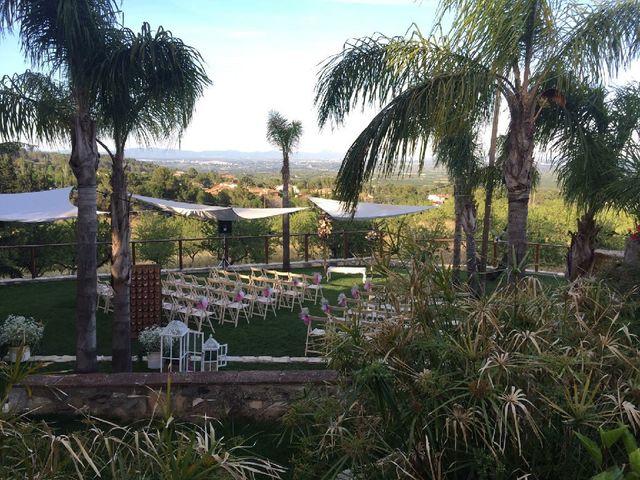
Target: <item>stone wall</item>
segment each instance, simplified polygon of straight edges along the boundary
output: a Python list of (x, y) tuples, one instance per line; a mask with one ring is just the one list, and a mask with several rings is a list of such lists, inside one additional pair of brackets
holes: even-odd
[(335, 388), (336, 372), (328, 370), (308, 370), (304, 371), (257, 371), (178, 373), (135, 373), (113, 374), (57, 375), (33, 375), (11, 391), (7, 408), (17, 413), (29, 412), (39, 415), (63, 415), (87, 413), (100, 417), (134, 420), (162, 414), (168, 399), (174, 416), (184, 419), (194, 419), (206, 415), (213, 418), (242, 417), (258, 420), (268, 420), (276, 418), (285, 413), (289, 404), (301, 395), (305, 389), (316, 388), (327, 390)]

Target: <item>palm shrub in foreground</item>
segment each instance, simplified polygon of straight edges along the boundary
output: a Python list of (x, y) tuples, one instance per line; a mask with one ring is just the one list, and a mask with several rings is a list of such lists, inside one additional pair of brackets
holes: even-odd
[(402, 296), (413, 305), (413, 314), (396, 318), (373, 329), (360, 325), (342, 329), (330, 339), (331, 366), (340, 372), (341, 383), (337, 393), (329, 397), (309, 395), (293, 405), (284, 420), (298, 449), (294, 459), (294, 478), (332, 478), (337, 473), (349, 469), (356, 478), (501, 479), (587, 478), (598, 473), (575, 433), (596, 439), (599, 428), (615, 428), (622, 421), (635, 433), (640, 425), (640, 382), (636, 327), (625, 298), (598, 281), (584, 280), (548, 291), (534, 278), (525, 278), (516, 286), (499, 286), (481, 299), (451, 286), (450, 272), (437, 266), (436, 248), (419, 253), (417, 248), (407, 265), (409, 276), (386, 270), (393, 291), (388, 300), (391, 304)]

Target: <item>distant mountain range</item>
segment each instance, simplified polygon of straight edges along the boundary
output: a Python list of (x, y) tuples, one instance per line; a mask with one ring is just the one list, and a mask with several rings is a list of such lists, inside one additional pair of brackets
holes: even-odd
[[(217, 151), (195, 151), (153, 148), (133, 148), (126, 150), (126, 157), (142, 160), (157, 160), (161, 161), (182, 160), (215, 160), (238, 161), (247, 160), (251, 161), (260, 160), (264, 160), (281, 161), (282, 157), (281, 153), (277, 151), (242, 152), (233, 150)], [(343, 153), (325, 151), (321, 152), (295, 152), (291, 158), (292, 162), (299, 160), (305, 161), (310, 160), (341, 161), (344, 155)]]

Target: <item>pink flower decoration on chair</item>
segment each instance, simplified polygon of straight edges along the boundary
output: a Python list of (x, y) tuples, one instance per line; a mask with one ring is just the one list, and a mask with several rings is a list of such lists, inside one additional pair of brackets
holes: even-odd
[(321, 301), (321, 305), (320, 307), (323, 313), (327, 314), (326, 315), (330, 314), (331, 310), (330, 306), (327, 299), (323, 298)]
[(208, 305), (208, 298), (204, 297), (202, 299), (196, 303), (195, 308), (201, 310), (206, 310), (206, 309)]
[(299, 279), (295, 278), (294, 277), (292, 284), (296, 287), (300, 286), (300, 282)]
[(310, 317), (308, 308), (303, 308), (300, 313), (299, 316), (302, 321), (308, 326), (310, 323)]
[(313, 277), (313, 282), (315, 285), (319, 285), (320, 284), (322, 279), (322, 275), (321, 274), (316, 272)]
[(372, 282), (369, 280), (368, 280), (364, 283), (363, 288), (364, 290), (368, 292), (371, 291), (371, 290), (373, 286)]
[(342, 307), (345, 307), (347, 304), (347, 298), (345, 294), (344, 293), (340, 293), (338, 297), (338, 305)]
[(234, 298), (235, 302), (239, 302), (243, 300), (245, 296), (245, 293), (241, 288), (236, 294)]
[(359, 299), (360, 297), (360, 292), (357, 286), (355, 284), (351, 289), (351, 294), (354, 299)]
[(262, 292), (263, 296), (266, 297), (271, 297), (273, 290), (269, 287), (265, 287)]

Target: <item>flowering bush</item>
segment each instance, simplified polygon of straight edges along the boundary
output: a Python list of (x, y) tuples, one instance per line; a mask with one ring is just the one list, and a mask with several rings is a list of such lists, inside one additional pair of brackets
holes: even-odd
[(372, 242), (378, 240), (380, 237), (380, 232), (376, 230), (371, 230), (365, 235), (366, 240)]
[(44, 327), (32, 318), (23, 316), (9, 315), (0, 328), (0, 344), (7, 345), (10, 347), (31, 346), (36, 346), (42, 338)]
[(146, 328), (139, 333), (138, 340), (146, 352), (156, 352), (160, 351), (161, 335), (162, 327), (158, 326), (153, 326)]
[(325, 213), (320, 216), (319, 221), (317, 233), (320, 240), (326, 241), (331, 235), (332, 231), (332, 223), (331, 219), (328, 214)]

